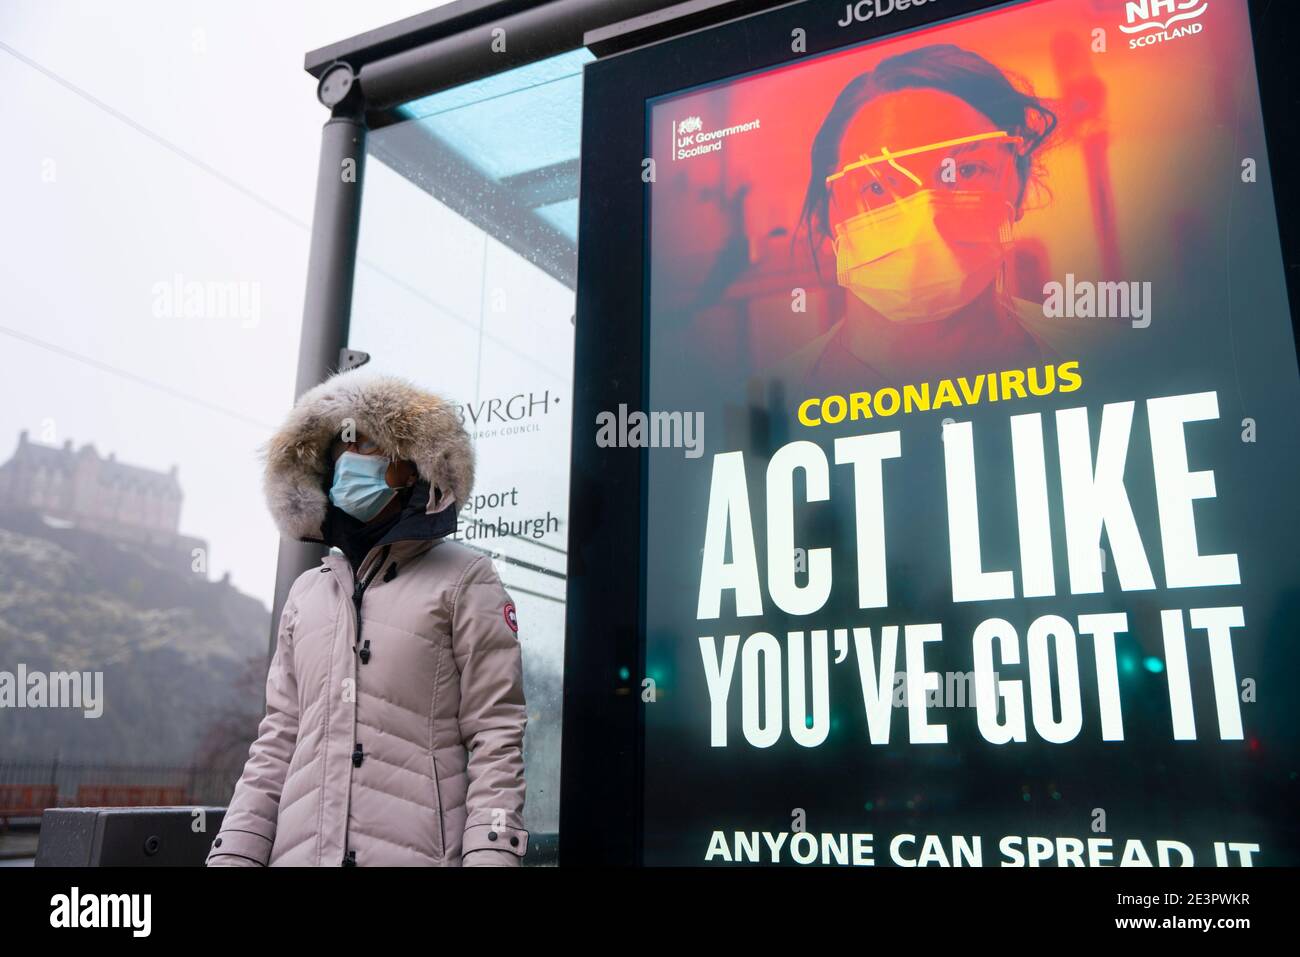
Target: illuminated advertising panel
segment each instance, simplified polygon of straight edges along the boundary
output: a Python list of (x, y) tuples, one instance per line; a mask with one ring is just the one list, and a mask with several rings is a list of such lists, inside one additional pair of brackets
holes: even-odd
[[(1300, 864), (1296, 819), (1296, 717), (1287, 682), (1295, 672), (1300, 388), (1245, 0), (1151, 2), (1028, 0), (649, 100), (645, 409), (610, 412), (606, 442), (647, 447), (644, 497), (643, 857), (645, 863), (1048, 866)], [(839, 5), (844, 23), (885, 14), (879, 4)]]

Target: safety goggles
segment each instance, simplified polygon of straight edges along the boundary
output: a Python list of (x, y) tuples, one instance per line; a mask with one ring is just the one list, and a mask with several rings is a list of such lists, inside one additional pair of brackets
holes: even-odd
[(1014, 172), (1024, 140), (1004, 130), (968, 136), (898, 151), (882, 147), (878, 156), (864, 155), (826, 178), (831, 222), (842, 222), (856, 215), (881, 209), (922, 190), (969, 190), (992, 191), (1003, 189)]

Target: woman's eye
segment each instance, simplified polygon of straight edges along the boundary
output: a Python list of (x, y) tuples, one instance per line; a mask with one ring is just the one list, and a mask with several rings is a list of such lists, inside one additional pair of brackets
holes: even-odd
[(873, 181), (864, 188), (864, 192), (869, 193), (875, 196), (884, 196), (885, 191), (881, 183)]
[(986, 164), (978, 162), (970, 162), (959, 165), (958, 170), (959, 176), (964, 179), (970, 179), (982, 175), (988, 171)]

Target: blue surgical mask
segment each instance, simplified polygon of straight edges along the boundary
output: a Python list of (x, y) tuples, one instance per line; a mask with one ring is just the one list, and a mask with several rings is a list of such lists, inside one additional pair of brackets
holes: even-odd
[(333, 481), (329, 496), (332, 503), (346, 513), (363, 522), (368, 522), (377, 516), (398, 493), (386, 483), (386, 473), (391, 460), (382, 456), (364, 455), (348, 451), (342, 454), (335, 464)]

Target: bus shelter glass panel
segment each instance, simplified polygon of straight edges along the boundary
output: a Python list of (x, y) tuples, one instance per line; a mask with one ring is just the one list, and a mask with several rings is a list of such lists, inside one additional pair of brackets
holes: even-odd
[(525, 821), (532, 835), (529, 863), (553, 861), (558, 818), (567, 523), (582, 67), (592, 56), (581, 49), (415, 101), (400, 109), (405, 120), (370, 133), (349, 346), (371, 354), (370, 366), (408, 379), (455, 402), (476, 449), (477, 469), (473, 496), (461, 508), (456, 539), (491, 556), (518, 609), (529, 719), (525, 743), (527, 798)]

